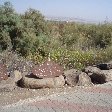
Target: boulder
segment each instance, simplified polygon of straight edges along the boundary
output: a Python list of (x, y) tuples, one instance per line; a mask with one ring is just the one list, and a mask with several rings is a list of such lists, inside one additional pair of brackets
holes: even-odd
[(105, 82), (107, 82), (112, 81), (112, 69), (108, 70), (102, 70), (102, 74), (105, 78)]
[(8, 91), (6, 92), (11, 91), (16, 87), (15, 84), (15, 83), (13, 79), (13, 78), (10, 77), (6, 80), (2, 80), (0, 83), (0, 92)]
[(26, 77), (28, 76), (22, 77), (22, 79), (20, 81), (20, 86), (27, 88), (35, 89), (42, 88), (55, 88), (64, 86), (65, 82), (64, 78), (61, 74), (61, 76), (53, 78), (43, 78), (45, 79), (34, 78)]
[(93, 66), (89, 66), (87, 67), (82, 71), (88, 74), (89, 76), (93, 74), (93, 73), (96, 74), (101, 74), (101, 70), (98, 68)]
[(14, 72), (14, 80), (16, 84), (22, 77), (22, 75), (20, 71), (16, 70)]
[(80, 73), (78, 70), (74, 69), (69, 69), (71, 70), (64, 71), (65, 83), (70, 86), (76, 86), (76, 85), (78, 81), (78, 76)]
[(102, 84), (106, 82), (106, 78), (104, 73), (101, 72), (103, 71), (99, 69), (99, 68), (91, 66), (89, 66), (85, 68), (84, 71), (84, 72), (88, 74), (89, 77), (90, 75), (91, 81), (95, 84)]
[(36, 65), (32, 70), (32, 74), (39, 78), (53, 78), (59, 76), (63, 74), (63, 68), (61, 66), (54, 62), (49, 59), (47, 60), (43, 63), (38, 66)]
[[(108, 70), (102, 70), (96, 67), (89, 66), (85, 68), (85, 73), (89, 74), (87, 75), (90, 76), (91, 79), (94, 84), (102, 84), (107, 82), (112, 81), (112, 69)], [(104, 69), (104, 68), (103, 67), (103, 69)], [(105, 69), (106, 69), (106, 68), (105, 67)]]
[(77, 86), (93, 86), (93, 82), (92, 84), (91, 79), (86, 73), (82, 72), (78, 77), (78, 81)]

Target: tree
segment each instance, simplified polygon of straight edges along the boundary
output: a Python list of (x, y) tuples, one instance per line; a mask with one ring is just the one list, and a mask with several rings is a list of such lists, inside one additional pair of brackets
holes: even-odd
[(12, 19), (13, 21), (12, 17), (13, 19), (14, 10), (10, 2), (5, 2), (4, 5), (0, 5), (0, 44), (1, 50), (5, 50), (6, 49), (10, 46), (11, 46), (11, 42), (10, 33), (8, 33), (12, 30), (11, 29), (13, 23)]

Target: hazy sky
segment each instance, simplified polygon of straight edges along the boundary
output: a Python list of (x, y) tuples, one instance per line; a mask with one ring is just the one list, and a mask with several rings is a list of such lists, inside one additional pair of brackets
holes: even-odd
[[(33, 8), (38, 10), (42, 12), (44, 15), (53, 16), (71, 17), (80, 18), (87, 20), (98, 21), (104, 21), (106, 18), (107, 16), (108, 20), (112, 20), (112, 0), (7, 0), (11, 2), (16, 10), (16, 11), (21, 13), (25, 11), (25, 10), (29, 8)], [(0, 4), (3, 4), (4, 1), (8, 1), (6, 0), (0, 0)]]

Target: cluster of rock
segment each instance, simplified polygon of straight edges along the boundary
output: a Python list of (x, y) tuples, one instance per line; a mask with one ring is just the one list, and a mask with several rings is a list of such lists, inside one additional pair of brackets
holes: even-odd
[(4, 91), (4, 90), (8, 91), (13, 90), (16, 86), (17, 85), (21, 86), (21, 87), (34, 89), (43, 88), (55, 88), (62, 87), (65, 85), (72, 86), (92, 86), (95, 84), (102, 84), (107, 82), (112, 81), (112, 64), (110, 63), (101, 64), (94, 66), (89, 66), (84, 69), (85, 70), (80, 71), (75, 69), (71, 69), (66, 71), (63, 71), (63, 68), (57, 64), (50, 60), (47, 60), (46, 62), (38, 66), (37, 65), (33, 67), (30, 73), (26, 72), (21, 73), (20, 71), (16, 70), (13, 71), (10, 75), (8, 74), (6, 66), (4, 64), (0, 64), (0, 91)]
[(93, 66), (89, 66), (86, 68), (85, 68), (84, 72), (88, 74), (88, 75), (91, 79), (94, 84), (101, 84), (112, 81), (112, 63), (110, 62), (111, 63), (98, 64), (100, 65)]
[(26, 76), (21, 79), (19, 84), (23, 87), (32, 88), (47, 88), (45, 87), (49, 88), (62, 87), (65, 83), (65, 81), (63, 75), (63, 71), (62, 67), (57, 64), (56, 64), (52, 61), (50, 60), (48, 60), (42, 64), (38, 66), (36, 66), (32, 69), (32, 73), (31, 74)]
[(84, 69), (82, 71), (78, 71), (74, 69), (69, 70), (64, 72), (65, 78), (66, 76), (65, 80), (66, 78), (66, 83), (71, 86), (90, 86), (98, 84), (104, 84), (104, 83), (112, 81), (112, 62), (108, 62), (110, 63), (104, 63), (92, 66), (88, 66)]
[(91, 81), (91, 79), (85, 72), (79, 71), (75, 69), (70, 69), (72, 70), (68, 70), (64, 72), (65, 82), (66, 84), (73, 87), (74, 86), (92, 86), (93, 84)]

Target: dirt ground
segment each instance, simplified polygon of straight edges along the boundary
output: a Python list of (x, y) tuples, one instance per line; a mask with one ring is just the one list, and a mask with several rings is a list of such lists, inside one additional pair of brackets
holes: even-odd
[(56, 93), (67, 92), (68, 90), (68, 92), (73, 90), (77, 87), (73, 88), (69, 87), (65, 86), (67, 87), (58, 88), (54, 88), (48, 89), (50, 88), (38, 89), (31, 89), (16, 87), (13, 91), (7, 92), (9, 91), (5, 92), (0, 92), (0, 106), (3, 106), (15, 103), (21, 100), (26, 100), (24, 99), (39, 97), (39, 98), (45, 96), (51, 95)]
[[(34, 98), (38, 97), (40, 98), (44, 96), (45, 97), (46, 97), (53, 94), (60, 93), (64, 93), (64, 92), (68, 93), (73, 91), (77, 91), (87, 88), (85, 89), (90, 88), (95, 88), (93, 87), (82, 87), (76, 86), (78, 87), (71, 87), (65, 86), (61, 88), (56, 88), (48, 89), (50, 88), (38, 89), (31, 89), (16, 87), (13, 91), (7, 92), (0, 92), (0, 107), (3, 106), (15, 103), (20, 101), (23, 100), (30, 98)], [(110, 83), (99, 85), (96, 86), (101, 86), (103, 89), (103, 87), (112, 88), (112, 82)]]

